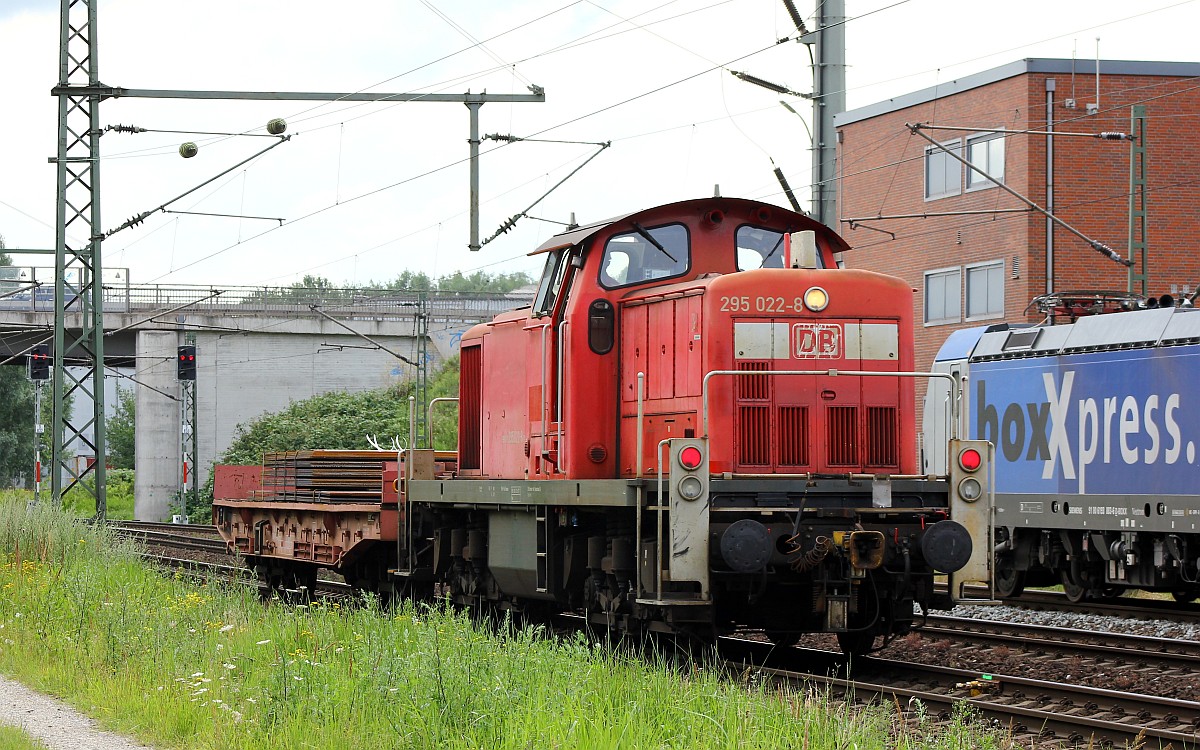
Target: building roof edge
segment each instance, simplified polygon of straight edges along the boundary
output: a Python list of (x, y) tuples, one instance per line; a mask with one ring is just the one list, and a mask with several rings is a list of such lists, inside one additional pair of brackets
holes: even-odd
[[(902, 95), (834, 115), (834, 127), (839, 127), (960, 93), (1023, 74), (1034, 73), (1094, 75), (1096, 71), (1096, 61), (1083, 59), (1025, 58), (1001, 66), (948, 81), (935, 86)], [(1100, 73), (1107, 75), (1135, 75), (1158, 76), (1200, 77), (1200, 62), (1174, 62), (1099, 60)]]

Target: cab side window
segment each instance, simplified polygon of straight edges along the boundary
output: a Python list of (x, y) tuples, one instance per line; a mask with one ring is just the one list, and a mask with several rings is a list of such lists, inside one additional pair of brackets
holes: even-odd
[[(745, 225), (736, 230), (736, 257), (738, 271), (751, 270), (762, 268), (783, 268), (787, 239), (783, 233), (773, 230)], [(817, 267), (822, 268), (820, 252), (817, 256)]]
[(570, 254), (570, 248), (560, 248), (547, 253), (547, 258), (534, 302), (533, 311), (534, 317), (552, 314), (555, 303), (562, 291), (562, 287)]
[(613, 236), (606, 244), (600, 270), (600, 284), (610, 289), (683, 275), (690, 268), (690, 244), (688, 232), (684, 225), (673, 224), (664, 226), (644, 229), (653, 242), (637, 231)]

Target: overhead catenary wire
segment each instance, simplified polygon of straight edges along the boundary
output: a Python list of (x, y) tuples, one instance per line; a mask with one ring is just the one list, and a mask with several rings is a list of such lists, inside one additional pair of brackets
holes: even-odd
[[(526, 137), (533, 138), (641, 99), (679, 85), (721, 68), (761, 53), (776, 46), (776, 43), (740, 56), (720, 66), (711, 67), (704, 70), (584, 114), (532, 133)], [(288, 227), (339, 206), (389, 190), (469, 161), (470, 157), (466, 157), (385, 186), (368, 191), (342, 201), (338, 204), (330, 204), (287, 222), (279, 227), (275, 227), (248, 238), (243, 242), (249, 242), (283, 227)], [(213, 252), (152, 279), (154, 281), (194, 266), (218, 256), (242, 244), (237, 243)], [(508, 147), (511, 144), (502, 144), (486, 153)]]
[[(491, 267), (498, 264), (496, 263), (489, 263), (481, 266), (476, 266), (476, 268), (484, 268)], [(506, 262), (517, 259), (524, 256), (514, 256), (510, 258), (505, 261)], [(853, 176), (852, 175), (840, 175), (838, 179), (843, 179), (848, 176)], [(675, 128), (669, 128), (652, 132), (663, 132), (663, 130), (669, 130)], [(560, 125), (554, 126), (555, 128), (560, 127), (566, 123), (561, 123)], [(676, 126), (677, 127), (687, 127), (686, 125)], [(1164, 96), (1170, 95), (1172, 94), (1164, 94)], [(879, 169), (880, 167), (876, 167), (873, 169)], [(542, 132), (548, 132), (546, 131), (539, 131)], [(921, 158), (920, 156), (915, 158)], [(881, 168), (886, 168), (886, 164), (885, 167)], [(550, 128), (549, 130), (554, 128)]]

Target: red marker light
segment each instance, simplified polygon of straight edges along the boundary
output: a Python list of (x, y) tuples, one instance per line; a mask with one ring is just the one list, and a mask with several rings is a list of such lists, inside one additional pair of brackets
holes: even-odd
[(697, 448), (693, 446), (688, 446), (683, 449), (679, 455), (680, 464), (686, 469), (693, 470), (699, 467), (702, 462), (703, 457), (701, 451)]
[(959, 458), (960, 467), (969, 472), (973, 472), (980, 468), (982, 460), (981, 454), (976, 450), (972, 448), (968, 448), (960, 453)]

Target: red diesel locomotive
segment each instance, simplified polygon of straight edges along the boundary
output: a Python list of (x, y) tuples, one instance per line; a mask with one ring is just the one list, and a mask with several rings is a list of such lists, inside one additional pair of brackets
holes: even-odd
[[(800, 214), (756, 201), (717, 197), (670, 204), (564, 232), (537, 249), (547, 260), (534, 303), (471, 329), (462, 338), (457, 452), (318, 452), (267, 456), (263, 491), (214, 501), (214, 519), (226, 539), (267, 580), (281, 586), (312, 581), (319, 566), (336, 570), (361, 587), (412, 596), (441, 596), (462, 605), (580, 612), (598, 624), (628, 629), (663, 629), (705, 637), (740, 628), (760, 628), (781, 643), (808, 632), (835, 632), (845, 651), (865, 652), (878, 637), (905, 634), (914, 624), (914, 603), (927, 610), (961, 596), (964, 582), (989, 582), (991, 523), (988, 443), (951, 440), (950, 476), (917, 475), (912, 333), (913, 292), (903, 281), (877, 273), (839, 268), (834, 254), (850, 249), (836, 232)], [(328, 489), (353, 475), (374, 489), (370, 499)], [(949, 575), (948, 594), (934, 593), (938, 574)]]

